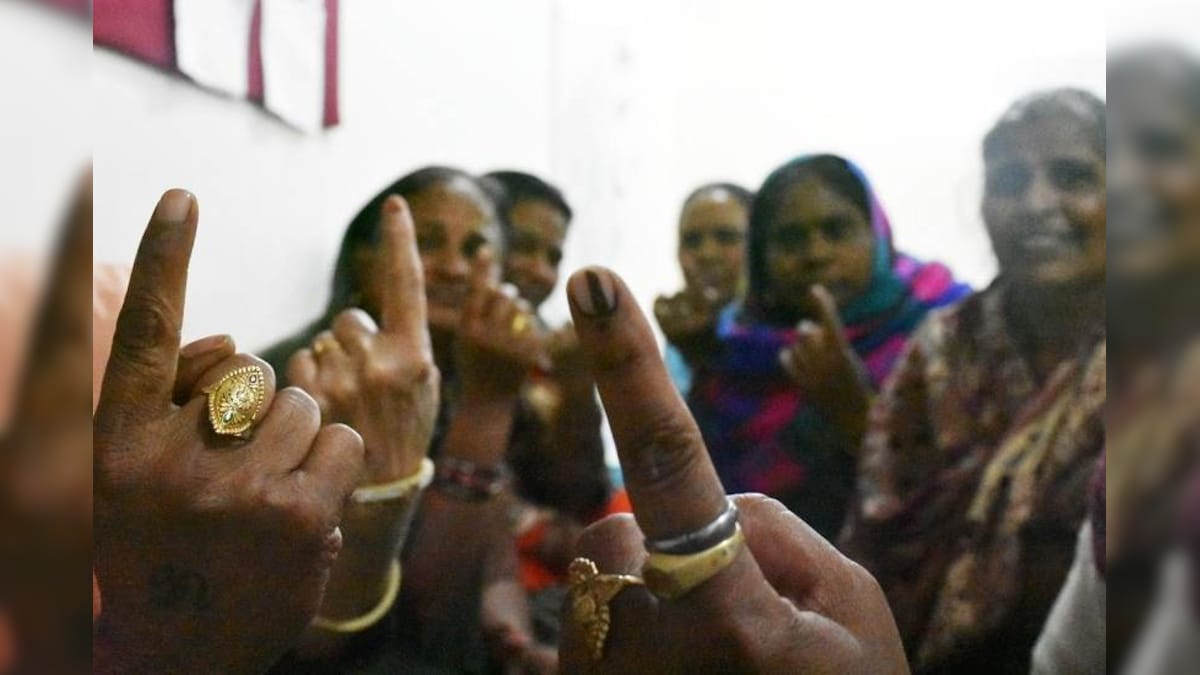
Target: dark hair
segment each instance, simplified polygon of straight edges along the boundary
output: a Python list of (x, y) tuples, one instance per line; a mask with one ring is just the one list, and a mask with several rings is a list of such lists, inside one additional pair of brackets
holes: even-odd
[[(333, 289), (326, 316), (331, 316), (352, 305), (360, 291), (358, 273), (356, 266), (356, 254), (363, 246), (373, 246), (378, 243), (380, 214), (384, 202), (390, 195), (398, 195), (408, 199), (432, 187), (452, 182), (466, 182), (478, 191), (481, 203), (495, 218), (498, 207), (496, 196), (476, 177), (457, 168), (442, 166), (427, 166), (405, 175), (378, 193), (355, 215), (347, 229), (340, 248), (333, 276)], [(500, 245), (505, 245), (503, 228), (499, 228), (501, 236)]]
[(527, 200), (545, 201), (563, 215), (565, 223), (569, 225), (573, 216), (573, 212), (561, 191), (553, 185), (529, 173), (511, 170), (504, 170), (486, 173), (482, 179), (485, 187), (499, 198), (501, 217), (506, 225), (510, 226), (508, 214), (517, 203)]
[(683, 210), (695, 201), (713, 192), (724, 191), (729, 192), (736, 201), (749, 211), (753, 207), (754, 193), (739, 185), (727, 182), (715, 182), (702, 185), (690, 192), (683, 202)]
[(1018, 100), (1007, 109), (984, 138), (982, 147), (984, 158), (989, 157), (999, 151), (1007, 141), (1006, 136), (1013, 129), (1036, 120), (1063, 115), (1069, 115), (1087, 123), (1093, 147), (1102, 156), (1106, 154), (1106, 107), (1104, 101), (1089, 92), (1074, 88), (1058, 88), (1033, 93)]
[(1141, 47), (1122, 51), (1110, 56), (1108, 60), (1108, 80), (1110, 88), (1118, 88), (1129, 80), (1149, 78), (1158, 79), (1175, 79), (1182, 89), (1181, 94), (1195, 116), (1200, 117), (1200, 63), (1194, 55), (1177, 46), (1160, 44)]
[(867, 220), (871, 221), (871, 204), (867, 186), (857, 172), (846, 159), (831, 153), (799, 157), (774, 170), (767, 178), (754, 197), (750, 216), (747, 252), (747, 264), (749, 280), (748, 309), (766, 321), (784, 320), (774, 315), (777, 311), (765, 296), (770, 283), (766, 267), (766, 250), (769, 227), (777, 216), (788, 190), (804, 180), (816, 179), (861, 210)]

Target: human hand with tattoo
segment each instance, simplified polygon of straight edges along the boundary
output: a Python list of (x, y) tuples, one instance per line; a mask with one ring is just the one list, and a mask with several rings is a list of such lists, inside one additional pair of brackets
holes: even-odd
[[(94, 634), (94, 672), (246, 673), (266, 671), (295, 641), (316, 612), (342, 540), (338, 527), (342, 508), (363, 470), (363, 443), (355, 432), (342, 425), (321, 426), (320, 411), (311, 397), (294, 387), (274, 393), (274, 373), (263, 360), (237, 353), (228, 336), (208, 338), (179, 349), (187, 272), (198, 219), (198, 206), (190, 193), (174, 189), (162, 197), (146, 230), (133, 267), (93, 425), (94, 453), (94, 563), (104, 606)], [(220, 434), (208, 415), (205, 392), (236, 369), (258, 367), (262, 394), (248, 439)]]

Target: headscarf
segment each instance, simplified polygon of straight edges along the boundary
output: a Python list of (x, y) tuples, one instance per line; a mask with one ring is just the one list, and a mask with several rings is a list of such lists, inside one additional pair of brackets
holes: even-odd
[[(775, 170), (763, 185), (751, 220), (748, 247), (749, 289), (744, 303), (724, 310), (717, 329), (721, 350), (698, 374), (689, 399), (724, 485), (731, 492), (754, 491), (776, 496), (799, 512), (817, 529), (831, 535), (839, 527), (845, 502), (853, 488), (853, 448), (847, 448), (807, 402), (805, 394), (781, 368), (779, 352), (796, 340), (796, 327), (782, 324), (770, 295), (766, 266), (766, 219), (760, 211), (763, 197), (794, 184), (806, 165), (821, 156), (802, 156)], [(878, 389), (900, 355), (911, 333), (930, 310), (954, 303), (970, 294), (970, 287), (957, 282), (943, 264), (922, 262), (895, 250), (889, 220), (862, 169), (842, 159), (865, 190), (874, 242), (871, 279), (867, 291), (839, 309), (848, 341), (864, 365), (872, 386)]]

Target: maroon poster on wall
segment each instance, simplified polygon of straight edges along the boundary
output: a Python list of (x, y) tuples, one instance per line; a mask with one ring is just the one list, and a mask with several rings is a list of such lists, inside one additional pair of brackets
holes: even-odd
[(232, 97), (250, 99), (291, 125), (304, 130), (315, 130), (339, 124), (338, 81), (338, 0), (95, 0), (93, 8), (93, 43), (114, 50), (165, 71), (185, 77), (203, 87)]

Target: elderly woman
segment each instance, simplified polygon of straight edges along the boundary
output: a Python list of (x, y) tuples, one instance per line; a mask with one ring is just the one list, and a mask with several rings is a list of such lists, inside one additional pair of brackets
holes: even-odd
[[(1107, 408), (1105, 468), (1096, 486), (1092, 521), (1082, 530), (1075, 565), (1039, 642), (1034, 661), (1036, 672), (1085, 672), (1090, 664), (1121, 664), (1131, 672), (1182, 672), (1196, 662), (1200, 621), (1200, 547), (1200, 476), (1195, 450), (1200, 431), (1200, 323), (1193, 308), (1200, 279), (1200, 65), (1194, 57), (1174, 48), (1141, 48), (1109, 59), (1110, 109), (1107, 137), (1111, 170), (1108, 183), (1108, 235), (1118, 246), (1107, 267), (1111, 383)], [(1100, 635), (1100, 645), (1082, 638), (1090, 634)], [(1098, 605), (1099, 619), (1085, 609)]]
[(863, 172), (840, 156), (818, 155), (794, 159), (771, 174), (756, 195), (750, 218), (747, 249), (749, 285), (745, 301), (724, 311), (705, 352), (693, 357), (694, 380), (687, 400), (724, 485), (731, 492), (760, 492), (779, 499), (823, 535), (832, 536), (840, 529), (854, 483), (856, 451), (864, 429), (869, 402), (902, 351), (912, 331), (931, 309), (952, 303), (968, 293), (941, 264), (922, 264), (894, 249), (889, 221)]
[(919, 672), (1024, 672), (1039, 628), (1070, 565), (1075, 535), (1085, 512), (1084, 489), (1102, 443), (1101, 411), (1105, 400), (1105, 348), (1101, 339), (1105, 317), (1105, 114), (1103, 102), (1078, 90), (1059, 90), (1035, 94), (1012, 105), (982, 143), (986, 175), (983, 215), (1001, 270), (993, 285), (955, 308), (933, 315), (918, 331), (873, 410), (860, 467), (859, 490), (844, 540), (844, 550), (874, 573), (888, 595), (912, 662)]
[[(483, 670), (488, 660), (481, 623), (481, 593), (497, 570), (492, 561), (511, 556), (510, 494), (567, 494), (578, 503), (597, 504), (607, 496), (607, 480), (598, 443), (594, 472), (538, 473), (537, 452), (544, 429), (522, 404), (521, 393), (531, 371), (548, 366), (546, 339), (528, 303), (505, 292), (497, 285), (507, 244), (498, 197), (475, 177), (453, 168), (427, 167), (403, 177), (373, 198), (351, 222), (339, 254), (330, 303), (325, 315), (295, 336), (268, 350), (265, 357), (320, 402), (325, 420), (346, 422), (363, 434), (369, 471), (363, 483), (385, 485), (422, 475), (428, 452), (436, 462), (411, 536), (406, 537), (408, 511), (348, 513), (345, 549), (331, 579), (323, 612), (297, 657), (354, 672), (390, 671), (399, 663), (458, 672)], [(433, 433), (421, 442), (404, 423), (412, 402), (371, 384), (371, 372), (403, 356), (399, 344), (374, 352), (361, 337), (375, 328), (388, 335), (388, 303), (400, 281), (389, 270), (383, 239), (384, 208), (393, 194), (404, 198), (410, 210), (420, 262), (424, 340), (412, 336), (407, 347), (429, 355), (426, 385), (416, 424)], [(522, 598), (509, 596), (500, 606), (509, 660), (519, 662), (530, 655), (532, 627)], [(396, 550), (403, 544), (403, 591), (394, 593)], [(301, 667), (288, 661), (280, 671)]]
[(692, 368), (689, 359), (701, 358), (714, 337), (718, 314), (743, 293), (745, 285), (745, 245), (753, 194), (741, 186), (730, 183), (709, 183), (693, 190), (684, 201), (679, 222), (677, 257), (684, 279), (684, 289), (672, 295), (659, 297), (654, 304), (655, 316), (667, 340), (664, 359), (674, 382), (684, 397), (691, 390)]

